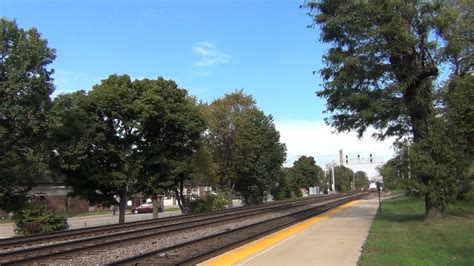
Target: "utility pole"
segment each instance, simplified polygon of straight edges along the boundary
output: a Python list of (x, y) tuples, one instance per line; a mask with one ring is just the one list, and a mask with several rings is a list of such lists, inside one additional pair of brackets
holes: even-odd
[(355, 182), (355, 174), (353, 171), (353, 189), (355, 190), (356, 189)]
[(344, 165), (343, 164), (343, 153), (342, 149), (339, 150), (339, 154), (340, 166)]
[(332, 191), (335, 192), (335, 180), (334, 165), (334, 160), (331, 164), (332, 169), (331, 173), (332, 171)]
[(410, 147), (408, 144), (407, 148), (408, 160), (408, 179), (411, 179), (411, 169), (410, 160), (411, 162), (410, 157)]

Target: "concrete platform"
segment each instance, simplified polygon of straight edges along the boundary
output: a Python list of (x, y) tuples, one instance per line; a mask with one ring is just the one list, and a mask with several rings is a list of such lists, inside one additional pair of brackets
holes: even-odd
[(365, 199), (346, 204), (319, 216), (273, 234), (244, 246), (202, 263), (200, 265), (356, 265), (360, 256), (361, 249), (366, 239), (378, 207), (378, 199)]

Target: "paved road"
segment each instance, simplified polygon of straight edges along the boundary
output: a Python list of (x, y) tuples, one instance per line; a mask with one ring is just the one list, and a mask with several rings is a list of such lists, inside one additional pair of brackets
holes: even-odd
[[(96, 226), (114, 224), (118, 223), (118, 215), (97, 215), (93, 216), (74, 217), (67, 219), (71, 229), (75, 229)], [(14, 236), (14, 227), (12, 223), (6, 223), (4, 224), (0, 224), (0, 238), (6, 238)], [(153, 214), (135, 214), (127, 213), (126, 218), (126, 222), (130, 222), (135, 221), (151, 219)], [(159, 217), (166, 217), (178, 215), (182, 213), (179, 211), (168, 211), (170, 212), (159, 213)]]

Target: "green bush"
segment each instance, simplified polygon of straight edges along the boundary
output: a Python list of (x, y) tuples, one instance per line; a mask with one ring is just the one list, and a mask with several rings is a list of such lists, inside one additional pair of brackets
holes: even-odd
[(189, 202), (189, 205), (188, 205), (190, 213), (198, 213), (202, 212), (218, 210), (222, 209), (227, 205), (227, 201), (225, 199), (214, 197), (210, 197), (207, 199), (199, 198), (195, 200)]
[(15, 232), (19, 235), (26, 235), (59, 231), (68, 229), (69, 225), (67, 223), (67, 217), (62, 214), (56, 213), (49, 209), (45, 204), (36, 202), (38, 203), (30, 203), (24, 208), (20, 211), (14, 214), (12, 218), (15, 224)]

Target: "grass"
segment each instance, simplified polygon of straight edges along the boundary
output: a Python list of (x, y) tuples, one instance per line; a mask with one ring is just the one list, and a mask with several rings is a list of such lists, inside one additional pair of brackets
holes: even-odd
[(474, 201), (463, 201), (450, 204), (447, 209), (447, 214), (445, 218), (434, 222), (425, 222), (424, 217), (424, 205), (421, 200), (409, 198), (404, 196), (382, 202), (382, 213), (377, 214), (366, 242), (363, 248), (359, 264), (364, 265), (474, 265)]
[(396, 189), (394, 190), (390, 190), (390, 195), (394, 196), (398, 196), (404, 194), (405, 192), (404, 190)]
[[(105, 215), (112, 214), (112, 211), (110, 210), (101, 210), (99, 211), (95, 211), (77, 212), (71, 212), (66, 215), (69, 217), (83, 217), (88, 216), (101, 215)], [(117, 212), (118, 214), (118, 211)]]
[(13, 222), (10, 218), (6, 217), (2, 217), (0, 220), (0, 224), (7, 223), (12, 223)]
[(182, 209), (173, 207), (171, 208), (165, 208), (164, 211), (165, 212), (179, 211)]

